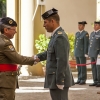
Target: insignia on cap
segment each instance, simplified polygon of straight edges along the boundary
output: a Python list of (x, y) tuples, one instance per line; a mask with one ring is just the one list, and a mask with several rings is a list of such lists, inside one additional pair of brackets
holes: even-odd
[(62, 32), (60, 31), (58, 31), (58, 34), (62, 34)]
[(11, 20), (9, 20), (9, 24), (12, 24), (14, 22)]
[(14, 48), (11, 44), (9, 47), (13, 52)]

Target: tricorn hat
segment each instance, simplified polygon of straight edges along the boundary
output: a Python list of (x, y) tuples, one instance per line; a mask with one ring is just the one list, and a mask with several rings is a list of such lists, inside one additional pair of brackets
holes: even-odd
[(51, 9), (47, 11), (43, 14), (42, 13), (42, 17), (44, 20), (48, 18), (53, 15), (58, 13), (58, 10), (54, 8), (52, 9)]

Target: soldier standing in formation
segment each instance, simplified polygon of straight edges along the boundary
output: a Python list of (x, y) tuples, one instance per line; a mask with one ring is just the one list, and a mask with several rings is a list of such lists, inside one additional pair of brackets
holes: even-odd
[[(90, 40), (89, 47), (88, 56), (91, 58), (91, 62), (96, 62), (98, 56), (99, 58), (100, 56), (100, 22), (96, 21), (94, 23), (94, 30), (90, 35)], [(100, 87), (100, 65), (92, 64), (91, 67), (92, 67), (92, 71), (93, 79), (94, 83), (89, 85), (89, 86), (93, 86)]]
[(11, 18), (7, 17), (3, 18), (0, 21), (0, 33), (1, 31), (0, 38), (0, 100), (15, 100), (15, 91), (17, 83), (17, 73), (18, 75), (17, 70), (17, 65), (15, 64), (28, 65), (33, 65), (34, 63), (34, 61), (38, 61), (40, 60), (38, 59), (33, 60), (35, 59), (33, 57), (29, 57), (23, 56), (17, 53), (10, 39), (12, 39), (16, 32), (17, 23)]
[[(86, 56), (88, 53), (88, 48), (89, 40), (89, 36), (88, 32), (84, 30), (85, 26), (86, 23), (87, 25), (87, 22), (85, 21), (81, 21), (83, 22), (78, 22), (78, 27), (79, 31), (75, 34), (75, 41), (74, 50), (74, 54), (76, 58), (76, 63), (79, 64), (86, 64)], [(78, 79), (76, 83), (74, 84), (78, 84), (81, 85), (85, 84), (87, 77), (87, 71), (86, 66), (77, 66), (78, 74)]]
[(50, 40), (47, 51), (43, 52), (44, 53), (37, 54), (37, 55), (40, 60), (40, 61), (47, 60), (46, 68), (45, 83), (44, 88), (48, 88), (50, 89), (50, 93), (52, 100), (68, 100), (68, 91), (70, 86), (74, 85), (74, 82), (71, 71), (70, 72), (69, 61), (68, 63), (69, 57), (69, 45), (68, 38), (66, 34), (62, 28), (60, 26), (60, 19), (58, 14), (58, 10), (57, 10), (53, 8), (53, 9), (50, 10), (46, 12), (42, 15), (42, 17), (44, 20), (44, 25), (43, 25), (47, 31), (48, 32), (52, 33), (52, 38)]

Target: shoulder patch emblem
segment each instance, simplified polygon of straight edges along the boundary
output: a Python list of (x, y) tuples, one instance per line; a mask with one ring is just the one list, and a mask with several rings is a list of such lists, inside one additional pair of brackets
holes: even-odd
[(88, 37), (90, 35), (85, 35)]
[(15, 48), (11, 45), (10, 44), (9, 49), (13, 51), (14, 49)]
[(62, 34), (62, 32), (60, 31), (58, 31), (58, 34)]

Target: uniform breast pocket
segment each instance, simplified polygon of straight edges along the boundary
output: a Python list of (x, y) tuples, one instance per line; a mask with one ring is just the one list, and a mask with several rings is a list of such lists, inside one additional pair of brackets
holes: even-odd
[(96, 35), (94, 36), (100, 38), (100, 35)]
[(49, 54), (54, 53), (54, 49), (51, 47), (48, 48), (48, 53), (51, 53)]
[(96, 39), (100, 39), (100, 35), (95, 35), (95, 39), (98, 40)]
[(49, 47), (48, 50), (48, 56), (50, 59), (51, 60), (56, 60), (55, 53), (55, 51), (53, 47)]

